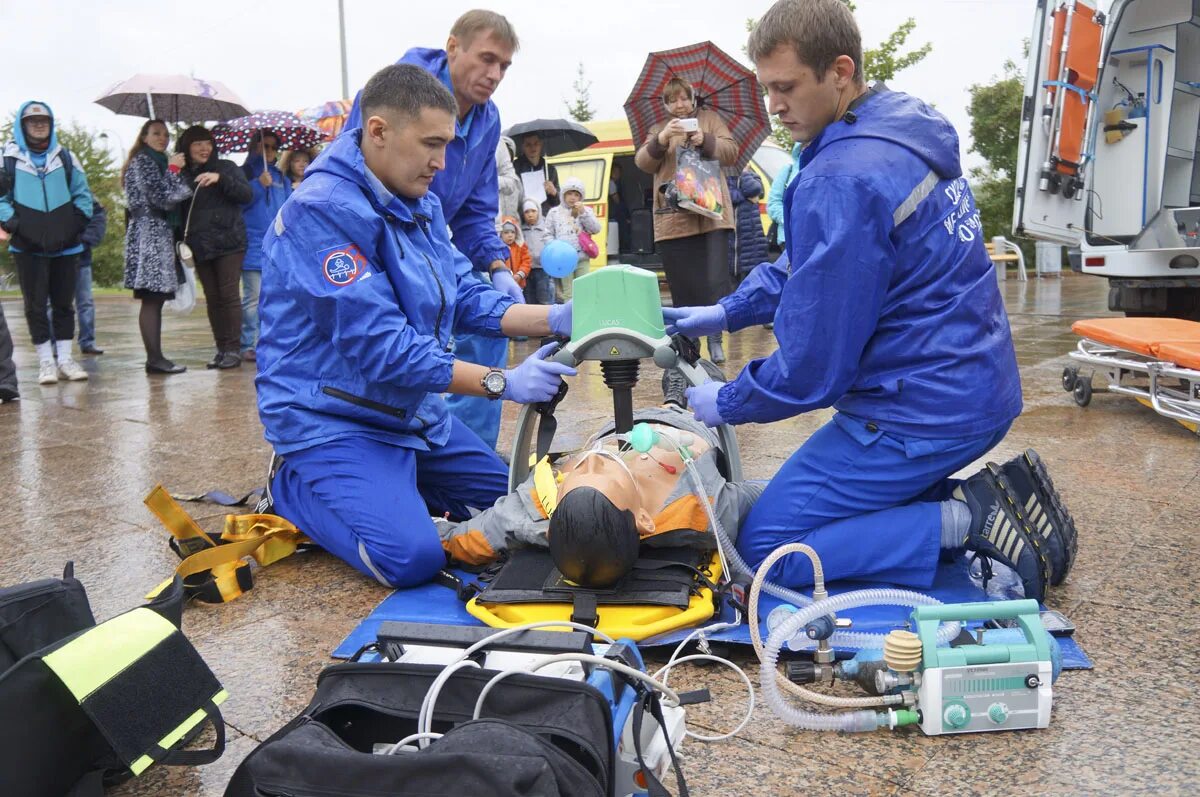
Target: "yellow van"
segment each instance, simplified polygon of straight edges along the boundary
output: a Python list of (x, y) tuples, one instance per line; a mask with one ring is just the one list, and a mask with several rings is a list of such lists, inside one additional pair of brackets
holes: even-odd
[[(640, 171), (633, 161), (639, 142), (633, 141), (627, 119), (583, 123), (600, 139), (584, 150), (548, 157), (546, 161), (556, 167), (560, 184), (571, 176), (580, 179), (587, 190), (583, 201), (592, 208), (601, 223), (601, 232), (593, 237), (601, 253), (590, 262), (593, 268), (617, 262), (661, 271), (661, 257), (655, 252), (653, 230), (653, 176)], [(763, 180), (764, 190), (759, 206), (765, 232), (770, 228), (770, 221), (766, 214), (766, 198), (773, 178), (788, 164), (790, 157), (786, 151), (769, 140), (760, 145), (748, 167)], [(615, 166), (619, 172), (617, 188), (630, 211), (630, 221), (622, 235), (615, 220), (611, 220), (608, 206), (609, 184), (613, 177)]]

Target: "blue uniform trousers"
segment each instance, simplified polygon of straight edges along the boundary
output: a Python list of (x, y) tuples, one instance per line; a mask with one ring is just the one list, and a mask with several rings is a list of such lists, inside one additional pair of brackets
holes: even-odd
[[(450, 413), (474, 432), (488, 446), (495, 449), (498, 440), (502, 411), (502, 402), (484, 397), (466, 396), (454, 394), (444, 397)], [(506, 369), (508, 360), (508, 338), (468, 334), (455, 334), (454, 353), (456, 359), (498, 369)], [(475, 274), (482, 281), (482, 276)]]
[(431, 516), (450, 515), (464, 520), (476, 509), (488, 508), (507, 492), (507, 468), (498, 456), (461, 423), (451, 417), (452, 431), (447, 444), (424, 451), (397, 447), (365, 437), (342, 438), (287, 455), (271, 486), (276, 513), (292, 522), (318, 544), (372, 578), (400, 589), (428, 582), (447, 562)]
[[(940, 502), (949, 498), (958, 481), (947, 478), (993, 448), (1007, 433), (1008, 427), (987, 435), (962, 439), (909, 438), (881, 432), (871, 423), (840, 412), (819, 430), (783, 465), (742, 523), (736, 546), (749, 565), (756, 568), (772, 550), (788, 542), (811, 544), (821, 558), (826, 580), (855, 579), (926, 588), (932, 584), (939, 558), (941, 523)], [(792, 554), (771, 569), (771, 581), (795, 589), (813, 584), (812, 564), (804, 554)]]

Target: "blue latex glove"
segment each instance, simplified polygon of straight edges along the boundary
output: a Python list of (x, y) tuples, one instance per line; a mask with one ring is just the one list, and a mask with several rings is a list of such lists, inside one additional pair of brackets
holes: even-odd
[(565, 304), (557, 305), (553, 305), (549, 311), (548, 322), (552, 333), (557, 336), (566, 337), (570, 337), (572, 329), (572, 300), (568, 300)]
[(524, 404), (528, 404), (548, 401), (556, 395), (559, 389), (563, 376), (575, 376), (577, 372), (574, 368), (548, 359), (558, 348), (558, 343), (554, 342), (541, 347), (517, 367), (505, 371), (506, 385), (502, 398)]
[(517, 284), (511, 272), (506, 268), (499, 268), (491, 272), (491, 279), (493, 288), (505, 294), (520, 304), (524, 304), (525, 300), (523, 291)]
[(717, 403), (719, 391), (727, 383), (712, 381), (711, 380), (701, 385), (687, 388), (685, 393), (689, 408), (693, 411), (695, 419), (710, 427), (716, 427), (725, 423), (718, 410)]
[(681, 333), (691, 337), (697, 337), (715, 334), (725, 331), (727, 327), (727, 322), (725, 308), (719, 304), (706, 306), (671, 308), (663, 307), (663, 317), (667, 324), (666, 332), (670, 335)]

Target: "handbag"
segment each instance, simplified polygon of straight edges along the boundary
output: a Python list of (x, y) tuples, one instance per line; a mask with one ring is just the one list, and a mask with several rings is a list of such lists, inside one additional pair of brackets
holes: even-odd
[(181, 240), (175, 243), (176, 253), (179, 261), (185, 268), (194, 269), (194, 256), (189, 245), (186, 243), (190, 229), (190, 219), (196, 203), (196, 195), (203, 186), (198, 186), (190, 204), (185, 223), (185, 229)]
[(582, 252), (586, 254), (589, 258), (596, 258), (599, 254), (599, 247), (589, 233), (585, 231), (580, 231), (578, 238), (579, 244)]
[[(183, 238), (175, 244), (177, 259), (177, 274), (178, 286), (175, 292), (175, 298), (167, 301), (164, 305), (173, 312), (184, 315), (191, 313), (195, 306), (197, 299), (194, 256), (190, 247), (186, 242), (190, 229), (190, 219), (196, 203), (194, 194), (186, 219)], [(197, 192), (202, 188), (197, 186)]]

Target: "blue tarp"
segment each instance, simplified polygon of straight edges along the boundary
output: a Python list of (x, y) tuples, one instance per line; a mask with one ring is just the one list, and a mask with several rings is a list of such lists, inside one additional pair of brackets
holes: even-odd
[[(342, 642), (331, 655), (336, 658), (348, 658), (364, 645), (374, 641), (380, 624), (385, 621), (406, 621), (453, 625), (484, 625), (467, 613), (464, 605), (450, 589), (432, 583), (419, 587), (396, 591), (382, 601)], [(972, 578), (965, 558), (953, 563), (944, 563), (939, 568), (933, 586), (927, 593), (946, 603), (960, 603), (1021, 598), (1015, 580), (999, 576), (991, 582), (987, 593)], [(904, 625), (911, 613), (911, 609), (889, 606), (872, 606), (846, 611), (838, 616), (852, 619), (852, 630), (882, 633)], [(1059, 638), (1064, 669), (1092, 669), (1092, 662), (1071, 637)], [(748, 624), (743, 623), (738, 627), (718, 631), (708, 635), (711, 640), (747, 645), (751, 643)], [(642, 641), (639, 647), (648, 648), (677, 644), (694, 629), (687, 628)], [(766, 615), (781, 602), (765, 593), (760, 603), (760, 622), (764, 639), (767, 635)], [(829, 584), (829, 592), (835, 593), (887, 585), (848, 582)], [(727, 604), (722, 611), (721, 620), (733, 620), (733, 611)], [(468, 573), (456, 571), (466, 582), (475, 578)], [(714, 616), (708, 623), (719, 622)]]

